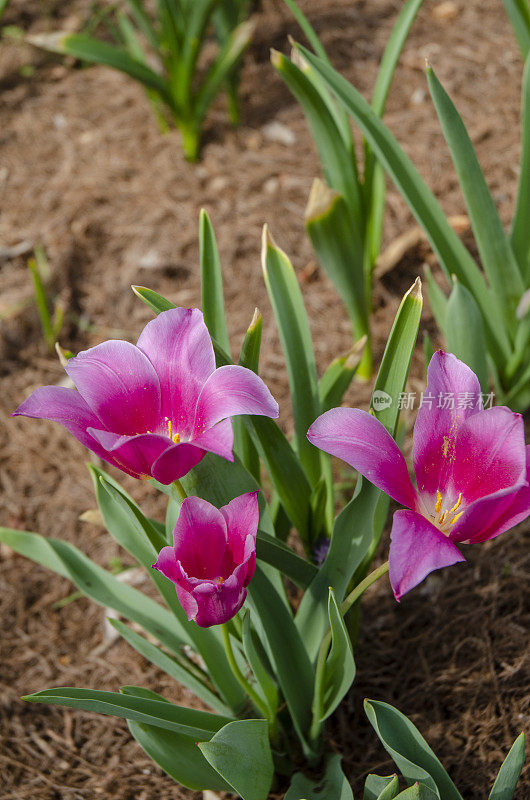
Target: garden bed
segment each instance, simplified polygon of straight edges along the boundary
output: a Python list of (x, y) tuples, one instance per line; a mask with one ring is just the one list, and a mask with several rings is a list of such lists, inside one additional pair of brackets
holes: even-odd
[[(198, 264), (198, 211), (205, 206), (215, 226), (224, 267), (230, 336), (236, 353), (256, 305), (265, 317), (261, 373), (280, 404), (282, 424), (290, 430), (289, 392), (260, 265), (260, 233), (264, 221), (292, 259), (305, 295), (320, 370), (350, 346), (348, 320), (329, 281), (317, 266), (303, 227), (303, 211), (318, 162), (302, 112), (269, 64), (269, 47), (287, 50), (287, 36), (300, 34), (280, 0), (263, 0), (256, 35), (243, 67), (241, 127), (231, 131), (221, 101), (209, 116), (202, 162), (195, 166), (183, 161), (176, 132), (161, 137), (141, 88), (106, 68), (78, 69), (5, 38), (0, 41), (0, 194), (0, 306), (3, 318), (0, 331), (0, 524), (73, 541), (101, 565), (128, 560), (102, 528), (78, 518), (96, 504), (81, 448), (59, 425), (9, 418), (10, 413), (35, 386), (59, 382), (64, 374), (56, 358), (48, 355), (34, 307), (22, 307), (32, 295), (26, 257), (3, 252), (21, 243), (45, 246), (51, 269), (50, 289), (68, 309), (60, 343), (76, 352), (112, 336), (135, 339), (150, 314), (130, 291), (130, 283), (144, 284), (186, 306), (200, 303)], [(386, 585), (366, 595), (362, 636), (371, 646), (360, 649), (353, 692), (331, 723), (332, 743), (343, 753), (346, 775), (357, 780), (356, 797), (367, 772), (390, 773), (395, 769), (362, 714), (363, 696), (387, 700), (413, 719), (468, 800), (483, 800), (512, 741), (530, 722), (529, 594), (529, 523), (469, 553), (469, 563), (435, 575), (397, 606)], [(184, 703), (195, 702), (122, 642), (106, 642), (103, 610), (82, 598), (56, 608), (72, 590), (68, 582), (3, 548), (0, 552), (0, 599), (1, 611), (0, 800), (193, 798), (153, 765), (131, 738), (124, 720), (23, 703), (19, 696), (46, 686), (69, 685), (116, 689), (119, 683), (142, 684)], [(410, 35), (393, 84), (385, 118), (450, 215), (463, 214), (463, 202), (426, 87), (423, 64), (427, 56), (463, 114), (503, 220), (509, 219), (514, 199), (519, 148), (520, 57), (500, 0), (443, 3), (426, 0)], [(301, 3), (340, 70), (368, 97), (398, 4), (389, 0), (310, 0)], [(435, 263), (426, 245), (415, 244), (375, 286), (374, 352), (379, 359), (399, 301), (427, 261)], [(79, 25), (91, 4), (86, 0), (41, 3), (13, 0), (2, 22), (35, 32)], [(387, 245), (414, 226), (407, 207), (390, 185), (384, 238)], [(154, 491), (142, 482), (123, 482), (148, 513), (160, 513)], [(408, 388), (420, 392), (425, 380), (420, 347), (416, 350)], [(347, 403), (366, 408), (371, 387), (356, 382), (349, 391)], [(527, 797), (530, 771), (527, 766), (515, 798)], [(425, 306), (421, 330), (435, 334), (431, 313)]]

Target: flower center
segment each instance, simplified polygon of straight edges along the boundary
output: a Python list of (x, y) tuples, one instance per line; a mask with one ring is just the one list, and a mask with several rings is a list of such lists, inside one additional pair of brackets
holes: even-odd
[(434, 508), (434, 514), (430, 515), (435, 524), (441, 531), (447, 535), (450, 531), (452, 525), (454, 525), (464, 512), (463, 510), (456, 514), (462, 503), (462, 493), (459, 493), (457, 501), (450, 509), (442, 510), (443, 502), (443, 497), (440, 491), (437, 489), (437, 499)]
[(173, 433), (173, 428), (172, 421), (170, 420), (166, 417), (167, 426), (168, 430), (168, 435), (171, 440), (177, 445), (180, 441), (180, 435), (177, 433)]

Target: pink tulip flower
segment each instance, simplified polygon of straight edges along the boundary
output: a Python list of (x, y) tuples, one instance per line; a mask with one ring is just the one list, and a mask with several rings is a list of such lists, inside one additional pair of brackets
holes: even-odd
[(375, 485), (407, 509), (394, 512), (389, 557), (389, 577), (397, 601), (433, 571), (465, 560), (457, 545), (462, 543), (473, 544), (494, 538), (525, 519), (530, 513), (530, 446), (525, 447), (523, 418), (506, 407), (484, 409), (478, 379), (471, 369), (453, 355), (438, 350), (434, 355), (429, 366), (425, 398), (432, 398), (431, 403), (423, 401), (416, 419), (413, 438), (413, 460), (417, 489), (412, 485), (405, 460), (397, 445), (385, 428), (375, 417), (361, 410), (338, 408), (330, 410), (317, 419), (308, 432), (308, 440), (321, 449), (344, 460)]
[(246, 589), (254, 573), (256, 562), (255, 548), (259, 519), (258, 492), (252, 492), (238, 497), (219, 510), (208, 502), (197, 497), (189, 497), (183, 501), (173, 536), (173, 546), (164, 547), (160, 552), (156, 564), (151, 565), (174, 583), (178, 599), (188, 618), (203, 627), (224, 623), (233, 617), (243, 605), (247, 593)]
[(162, 313), (146, 325), (136, 345), (120, 340), (110, 340), (80, 353), (68, 361), (65, 368), (78, 390), (51, 386), (39, 387), (13, 414), (58, 421), (84, 445), (106, 461), (135, 477), (152, 477), (166, 485), (182, 477), (201, 461), (207, 451), (233, 462), (233, 432), (230, 417), (241, 414), (278, 416), (278, 405), (261, 379), (249, 369), (233, 365), (216, 368), (213, 346), (201, 312), (197, 309), (175, 308)]

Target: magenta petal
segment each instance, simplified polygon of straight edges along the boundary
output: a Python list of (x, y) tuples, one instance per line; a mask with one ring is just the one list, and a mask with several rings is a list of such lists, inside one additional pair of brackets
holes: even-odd
[(146, 325), (137, 343), (137, 347), (146, 355), (154, 366), (160, 382), (162, 397), (162, 414), (172, 421), (174, 430), (182, 437), (187, 437), (191, 432), (197, 401), (201, 390), (208, 377), (215, 370), (215, 359), (211, 339), (200, 310), (196, 309), (176, 308), (162, 313)]
[[(465, 420), (483, 410), (480, 385), (474, 372), (465, 364), (454, 356), (440, 350), (434, 354), (429, 365), (426, 391), (415, 422), (413, 440), (413, 460), (416, 479), (419, 493), (436, 497), (436, 491), (445, 487), (452, 468), (457, 435)], [(454, 403), (454, 408), (437, 407), (445, 402), (451, 407), (451, 397)]]
[(433, 571), (465, 560), (455, 544), (421, 515), (410, 510), (397, 510), (393, 518), (389, 556), (389, 577), (395, 597), (398, 602), (401, 597), (421, 582), (427, 575)]
[(58, 422), (64, 426), (79, 442), (105, 460), (110, 460), (104, 449), (87, 430), (94, 426), (99, 427), (101, 422), (76, 390), (52, 386), (45, 386), (37, 389), (13, 412), (13, 416), (25, 416), (40, 419), (46, 419)]
[(167, 450), (173, 446), (168, 437), (156, 434), (141, 434), (134, 436), (124, 436), (106, 431), (97, 430), (90, 428), (90, 433), (120, 466), (125, 467), (131, 472), (141, 476), (151, 476), (153, 463)]
[(227, 419), (218, 423), (201, 434), (192, 440), (193, 445), (202, 449), (220, 456), (229, 461), (234, 461), (233, 450), (234, 437), (231, 419)]
[(236, 615), (244, 603), (247, 593), (245, 588), (239, 585), (236, 579), (232, 576), (222, 584), (205, 583), (193, 589), (193, 594), (198, 606), (198, 612), (195, 618), (196, 623), (202, 627), (208, 627), (226, 622)]
[(397, 445), (383, 425), (373, 416), (359, 409), (336, 408), (326, 412), (318, 418), (309, 429), (307, 436), (310, 442), (320, 449), (345, 461), (375, 485), (400, 503), (410, 508), (414, 508), (417, 500), (416, 494), (409, 477), (405, 460)]
[(225, 519), (228, 532), (228, 544), (234, 563), (241, 564), (245, 556), (245, 546), (249, 535), (253, 540), (255, 544), (259, 522), (258, 490), (238, 496), (219, 510)]
[(190, 621), (196, 617), (198, 609), (197, 603), (191, 591), (191, 584), (183, 570), (181, 565), (176, 557), (174, 547), (166, 546), (160, 551), (156, 563), (151, 566), (160, 572), (167, 578), (174, 583), (176, 592), (178, 599)]
[(156, 429), (160, 422), (161, 403), (159, 382), (155, 371), (149, 360), (138, 348), (126, 341), (110, 340), (80, 353), (76, 357), (69, 360), (65, 369), (77, 387), (81, 395), (100, 420), (104, 427), (118, 434), (132, 435)]
[(527, 462), (525, 480), (518, 485), (498, 492), (472, 503), (455, 525), (450, 537), (455, 541), (467, 541), (473, 544), (491, 539), (505, 532), (526, 519), (530, 514), (530, 444), (526, 449)]
[(219, 510), (207, 501), (197, 497), (188, 497), (183, 501), (173, 536), (175, 558), (181, 562), (183, 568), (190, 577), (201, 580), (222, 577), (226, 579), (227, 575), (221, 575), (221, 570), (227, 545), (227, 529), (225, 519)]
[[(516, 485), (481, 498), (473, 502), (464, 511), (450, 531), (449, 536), (454, 542), (477, 543), (494, 537), (512, 527), (527, 516), (530, 511), (530, 493), (526, 480)], [(524, 512), (526, 505), (526, 515)]]
[(279, 415), (278, 405), (260, 377), (250, 370), (236, 365), (229, 365), (218, 368), (207, 380), (198, 399), (194, 427), (194, 436), (198, 435), (223, 419), (241, 414), (262, 415), (275, 418)]
[(170, 446), (153, 464), (151, 473), (154, 478), (162, 484), (167, 485), (183, 477), (194, 467), (201, 461), (205, 454), (205, 451), (187, 443)]
[[(524, 437), (524, 424), (521, 415), (514, 413), (505, 407), (498, 406), (485, 410), (467, 419), (460, 428), (456, 443), (450, 475), (445, 486), (456, 495), (461, 492), (467, 504), (477, 499), (514, 485), (525, 479), (526, 465), (526, 455)], [(443, 495), (444, 484), (439, 488)]]

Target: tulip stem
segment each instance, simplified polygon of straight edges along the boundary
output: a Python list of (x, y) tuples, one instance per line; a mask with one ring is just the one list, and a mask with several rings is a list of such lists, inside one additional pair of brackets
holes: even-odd
[(268, 721), (272, 731), (274, 727), (275, 720), (268, 707), (243, 675), (237, 663), (230, 640), (230, 633), (228, 623), (224, 623), (220, 625), (222, 631), (224, 647), (230, 666), (235, 677), (254, 704)]
[[(322, 701), (322, 691), (325, 673), (325, 667), (331, 643), (331, 630), (328, 628), (320, 647), (316, 666), (315, 689), (313, 708), (313, 720), (309, 736), (310, 741), (315, 741), (320, 735), (322, 727), (322, 718), (323, 714)], [(381, 577), (388, 573), (389, 569), (389, 562), (387, 561), (374, 570), (361, 581), (347, 596), (342, 603), (340, 609), (342, 616), (345, 617), (348, 611), (367, 589)]]
[(172, 484), (175, 489), (178, 500), (182, 503), (187, 497), (187, 494), (179, 479), (176, 479)]

